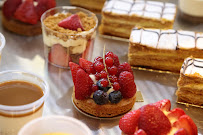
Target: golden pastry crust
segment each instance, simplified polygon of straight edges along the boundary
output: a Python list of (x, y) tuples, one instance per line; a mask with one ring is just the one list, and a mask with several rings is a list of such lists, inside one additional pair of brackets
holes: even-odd
[(115, 104), (108, 103), (104, 105), (99, 105), (95, 103), (93, 99), (90, 98), (85, 100), (77, 100), (75, 97), (75, 93), (74, 90), (72, 96), (74, 104), (80, 109), (85, 112), (89, 114), (93, 115), (97, 117), (107, 117), (109, 118), (121, 115), (131, 110), (135, 102), (136, 98), (136, 94), (131, 98), (122, 99), (119, 103)]
[(39, 21), (38, 23), (34, 25), (21, 22), (17, 20), (12, 19), (8, 20), (2, 13), (2, 23), (3, 27), (14, 33), (16, 33), (20, 35), (29, 36), (33, 36), (38, 35), (42, 33), (41, 27), (41, 23)]

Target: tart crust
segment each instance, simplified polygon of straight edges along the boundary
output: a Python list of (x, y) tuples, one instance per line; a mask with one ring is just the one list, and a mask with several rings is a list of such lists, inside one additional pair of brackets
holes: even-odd
[(136, 100), (136, 94), (131, 98), (126, 98), (122, 99), (119, 103), (115, 104), (109, 103), (103, 105), (99, 105), (95, 103), (93, 99), (89, 98), (90, 99), (81, 100), (77, 100), (75, 97), (75, 89), (73, 88), (74, 90), (72, 96), (74, 104), (80, 109), (85, 112), (89, 114), (93, 115), (97, 117), (105, 117), (109, 118), (121, 115), (126, 113), (131, 110)]
[(20, 35), (29, 36), (33, 36), (38, 35), (42, 33), (41, 27), (41, 23), (39, 22), (36, 24), (35, 25), (29, 24), (24, 23), (17, 20), (12, 19), (8, 20), (2, 13), (2, 23), (3, 27), (14, 33), (16, 33)]

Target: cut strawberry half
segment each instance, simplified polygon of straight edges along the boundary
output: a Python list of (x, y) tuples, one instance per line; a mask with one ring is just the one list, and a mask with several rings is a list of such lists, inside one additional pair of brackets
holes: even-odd
[(76, 75), (78, 70), (82, 68), (77, 64), (72, 62), (69, 62), (69, 65), (71, 72), (74, 85), (76, 84)]
[(81, 30), (85, 30), (84, 29), (80, 20), (79, 16), (76, 14), (74, 14), (72, 15), (58, 23), (58, 26), (63, 27), (63, 28), (72, 30), (77, 31), (78, 28), (81, 28)]
[(49, 55), (48, 58), (50, 63), (60, 66), (64, 67), (68, 67), (69, 59), (69, 55), (67, 53), (65, 48), (59, 44), (56, 44), (52, 46), (50, 51), (48, 55)]
[(91, 93), (91, 87), (93, 83), (93, 82), (89, 76), (83, 69), (79, 69), (77, 72), (76, 76), (75, 91), (75, 98), (79, 100), (83, 100), (90, 97)]
[(39, 17), (40, 18), (43, 13), (47, 10), (56, 6), (56, 4), (55, 0), (38, 0), (38, 3), (36, 7), (35, 8), (36, 12)]
[(171, 103), (170, 100), (166, 99), (162, 100), (161, 100), (155, 103), (152, 104), (154, 105), (159, 108), (159, 109), (165, 113), (165, 111), (169, 111), (171, 107)]
[(89, 61), (82, 58), (81, 59), (80, 57), (79, 62), (80, 67), (81, 67), (89, 74), (91, 74), (92, 72), (92, 74), (97, 72), (94, 70), (93, 63)]
[(138, 121), (140, 117), (140, 110), (134, 110), (136, 111), (132, 111), (122, 117), (119, 122), (119, 127), (124, 133), (129, 134), (133, 134), (135, 131), (138, 124)]
[(11, 19), (9, 18), (13, 17), (14, 14), (17, 9), (22, 2), (22, 0), (6, 0), (4, 4), (2, 10), (4, 15), (7, 19)]
[(145, 131), (141, 129), (140, 129), (133, 134), (135, 135), (147, 135)]
[(168, 114), (167, 116), (172, 124), (177, 120), (183, 115), (185, 115), (185, 112), (180, 108), (176, 108), (172, 110), (171, 110)]
[(35, 11), (35, 6), (34, 8), (33, 0), (27, 0), (25, 1), (19, 6), (14, 14), (14, 17), (18, 20), (24, 22), (24, 23), (35, 24), (38, 22), (38, 17)]

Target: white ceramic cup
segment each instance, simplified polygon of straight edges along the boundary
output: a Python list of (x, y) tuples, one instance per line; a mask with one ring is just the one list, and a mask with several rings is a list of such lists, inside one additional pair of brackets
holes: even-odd
[(73, 135), (92, 135), (92, 133), (88, 127), (85, 124), (78, 120), (74, 118), (65, 116), (56, 116), (52, 115), (54, 116), (49, 116), (38, 118), (28, 123), (19, 131), (18, 135), (41, 135), (49, 133), (65, 133)]

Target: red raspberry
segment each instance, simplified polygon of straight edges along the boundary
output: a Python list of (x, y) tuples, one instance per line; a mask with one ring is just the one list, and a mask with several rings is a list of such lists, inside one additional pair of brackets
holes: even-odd
[(119, 90), (120, 88), (120, 86), (118, 82), (114, 82), (113, 85), (113, 89), (115, 90)]
[(106, 57), (105, 62), (108, 67), (109, 67), (113, 66), (113, 61), (114, 63), (113, 58), (109, 57)]
[(113, 67), (109, 67), (108, 70), (109, 74), (112, 75), (116, 75), (117, 73), (117, 67), (115, 66), (111, 66)]
[(131, 68), (130, 64), (129, 64), (126, 62), (122, 63), (122, 64), (118, 66), (118, 71), (117, 75), (119, 76), (120, 73), (124, 71), (128, 71), (129, 72), (133, 75), (133, 72)]
[(105, 54), (105, 58), (108, 57), (114, 58), (112, 57), (114, 56), (113, 52), (108, 52)]
[(94, 64), (94, 68), (97, 72), (101, 72), (104, 68), (104, 67), (103, 63), (102, 63), (98, 61), (97, 60)]
[(100, 72), (101, 78), (107, 78), (107, 74), (106, 71), (102, 71)]
[(94, 60), (94, 62), (99, 61), (103, 63), (103, 58), (99, 56), (97, 56)]
[(109, 83), (107, 79), (103, 78), (103, 80), (102, 78), (100, 82), (102, 87), (107, 87)]
[(95, 75), (96, 80), (100, 80), (101, 78), (101, 74), (97, 72)]
[(124, 98), (130, 98), (134, 96), (136, 92), (136, 87), (133, 76), (130, 72), (126, 71), (123, 71), (119, 76), (118, 82), (119, 82), (121, 88), (120, 91), (122, 94)]
[(95, 84), (93, 84), (91, 88), (92, 92), (94, 92), (98, 90), (100, 88)]
[(110, 75), (109, 78), (111, 83), (118, 82), (118, 78), (114, 75)]

